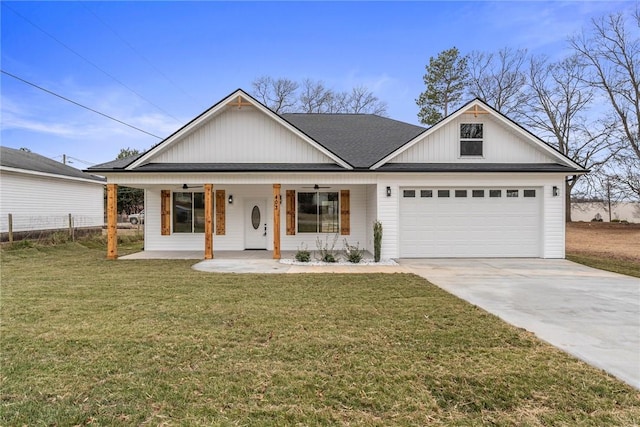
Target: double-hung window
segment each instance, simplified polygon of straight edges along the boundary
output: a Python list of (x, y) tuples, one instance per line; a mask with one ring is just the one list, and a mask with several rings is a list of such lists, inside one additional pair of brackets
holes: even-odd
[(460, 157), (483, 157), (483, 124), (479, 123), (472, 123), (470, 124), (460, 124)]
[(340, 231), (339, 226), (339, 192), (297, 192), (298, 205), (297, 214), (297, 231), (300, 233), (337, 233)]
[(173, 192), (173, 233), (204, 233), (205, 229), (204, 206), (204, 193), (180, 192)]

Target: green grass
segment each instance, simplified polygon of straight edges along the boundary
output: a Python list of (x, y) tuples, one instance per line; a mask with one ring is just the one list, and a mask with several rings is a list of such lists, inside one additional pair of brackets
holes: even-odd
[(397, 425), (640, 425), (640, 399), (638, 391), (478, 309), (413, 275), (240, 275), (203, 273), (190, 270), (191, 261), (106, 261), (104, 245), (94, 242), (87, 245), (71, 243), (53, 247), (27, 247), (2, 252), (0, 425), (352, 425), (378, 426)]
[(621, 259), (613, 258), (601, 255), (578, 253), (568, 253), (566, 258), (571, 261), (595, 268), (627, 275), (640, 278), (640, 260), (635, 261), (627, 259)]

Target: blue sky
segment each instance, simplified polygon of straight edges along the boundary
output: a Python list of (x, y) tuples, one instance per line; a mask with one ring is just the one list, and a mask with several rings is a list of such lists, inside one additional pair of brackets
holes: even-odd
[[(1, 2), (1, 69), (163, 138), (237, 88), (251, 91), (251, 81), (262, 75), (300, 80), (307, 78), (321, 80), (334, 90), (348, 90), (355, 85), (365, 85), (387, 104), (389, 117), (418, 125), (416, 99), (424, 87), (422, 77), (429, 58), (455, 45), (463, 54), (473, 50), (492, 52), (506, 46), (560, 58), (568, 52), (566, 38), (588, 26), (592, 18), (635, 7), (635, 2), (540, 2), (145, 2)], [(17, 148), (26, 147), (44, 156), (60, 159), (63, 154), (79, 160), (72, 165), (79, 168), (112, 160), (123, 147), (146, 150), (159, 140), (85, 110), (1, 74), (1, 145)]]

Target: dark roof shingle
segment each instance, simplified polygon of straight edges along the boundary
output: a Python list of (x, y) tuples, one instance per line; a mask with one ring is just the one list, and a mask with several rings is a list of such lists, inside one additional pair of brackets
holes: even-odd
[(0, 166), (25, 170), (83, 179), (93, 180), (97, 182), (104, 182), (104, 179), (87, 173), (67, 165), (37, 154), (20, 150), (2, 146), (0, 149)]
[(371, 114), (318, 114), (289, 113), (280, 115), (284, 119), (323, 146), (347, 162), (355, 168), (368, 168), (426, 130), (426, 128)]

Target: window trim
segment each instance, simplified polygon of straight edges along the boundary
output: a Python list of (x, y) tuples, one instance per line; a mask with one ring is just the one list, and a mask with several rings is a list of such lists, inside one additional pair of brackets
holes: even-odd
[[(484, 123), (460, 123), (459, 132), (458, 157), (461, 158), (484, 158), (485, 149), (484, 138)], [(477, 125), (481, 127), (481, 137), (477, 138), (464, 138), (462, 135), (462, 127), (466, 125)], [(481, 154), (463, 154), (462, 146), (464, 142), (480, 142)]]
[[(296, 191), (295, 196), (296, 203), (295, 222), (296, 220), (295, 226), (296, 234), (337, 234), (341, 233), (341, 191), (322, 191), (317, 190), (313, 191)], [(300, 209), (302, 205), (299, 198), (299, 194), (317, 194), (318, 200), (321, 194), (327, 194), (332, 193), (336, 194), (337, 200), (336, 198), (337, 203), (335, 211), (333, 214), (336, 218), (335, 227), (335, 231), (320, 231), (320, 214), (319, 210), (320, 204), (316, 203), (316, 231), (301, 231), (299, 227), (299, 219)]]
[[(204, 213), (204, 207), (205, 199), (203, 191), (173, 191), (171, 195), (171, 222), (172, 234), (205, 234), (205, 226), (203, 221), (202, 226), (202, 230), (196, 230), (196, 217), (195, 213), (196, 209), (195, 207), (196, 199), (195, 194), (201, 194), (203, 206), (202, 209)], [(191, 194), (191, 216), (190, 220), (191, 226), (191, 231), (176, 231), (176, 214), (177, 216), (176, 207), (176, 194)]]

